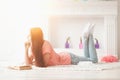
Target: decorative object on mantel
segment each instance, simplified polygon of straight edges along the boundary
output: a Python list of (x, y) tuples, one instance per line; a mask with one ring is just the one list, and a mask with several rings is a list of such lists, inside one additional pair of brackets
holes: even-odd
[(71, 48), (71, 44), (70, 37), (67, 37), (65, 44), (65, 48)]
[(96, 43), (95, 44), (95, 48), (98, 49), (99, 49), (99, 43), (96, 37), (95, 39)]
[(79, 48), (82, 49), (83, 47), (82, 40), (81, 36), (80, 39)]

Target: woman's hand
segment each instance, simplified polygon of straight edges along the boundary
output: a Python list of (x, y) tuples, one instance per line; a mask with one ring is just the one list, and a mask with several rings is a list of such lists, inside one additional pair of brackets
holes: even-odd
[(32, 63), (33, 58), (32, 54), (29, 53), (30, 45), (31, 45), (29, 41), (27, 41), (24, 43), (25, 47), (25, 64), (27, 65), (31, 65)]
[(30, 46), (30, 42), (26, 41), (25, 44), (25, 49), (28, 50)]

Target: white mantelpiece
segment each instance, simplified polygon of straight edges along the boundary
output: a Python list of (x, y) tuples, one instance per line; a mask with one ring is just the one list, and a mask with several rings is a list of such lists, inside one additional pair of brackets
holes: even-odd
[(91, 1), (87, 0), (89, 1), (83, 1), (77, 0), (79, 1), (73, 0), (52, 0), (54, 1), (53, 3), (55, 4), (51, 4), (51, 15), (86, 15), (84, 16), (89, 15), (87, 16), (91, 15), (95, 16), (95, 15), (99, 16), (100, 14), (100, 16), (111, 15), (117, 15), (117, 1), (96, 1), (98, 0)]
[[(59, 44), (64, 44), (64, 42), (63, 43), (59, 43), (60, 42), (58, 38), (58, 44), (55, 42), (55, 39), (52, 39), (56, 36), (57, 36), (56, 39), (57, 42), (58, 35), (59, 37), (60, 35), (59, 33), (51, 32), (54, 31), (58, 32), (57, 31), (52, 29), (61, 29), (59, 28), (54, 28), (57, 27), (62, 27), (64, 23), (60, 24), (62, 22), (68, 22), (63, 20), (65, 16), (65, 20), (74, 19), (76, 20), (80, 18), (83, 19), (83, 18), (87, 19), (84, 21), (88, 21), (90, 20), (86, 20), (90, 18), (92, 22), (96, 22), (94, 21), (98, 20), (98, 24), (102, 24), (100, 26), (98, 25), (98, 27), (102, 27), (103, 29), (103, 30), (96, 32), (97, 37), (100, 38), (102, 45), (102, 49), (105, 53), (110, 54), (117, 55), (117, 14), (118, 16), (117, 7), (117, 1), (87, 1), (65, 0), (57, 0), (53, 2), (55, 3), (53, 5), (52, 3), (51, 9), (50, 16), (51, 14), (50, 21), (51, 22), (49, 28), (50, 32), (49, 37), (50, 41), (52, 42), (55, 47), (59, 47)], [(65, 41), (65, 40), (61, 38), (62, 41)], [(63, 38), (67, 37), (63, 35)], [(80, 29), (84, 29), (82, 28), (77, 28)], [(101, 38), (105, 38), (103, 39), (102, 40)], [(73, 21), (71, 20), (70, 20), (71, 22)], [(84, 25), (82, 24), (81, 24), (82, 26)], [(76, 28), (75, 25), (74, 28)], [(80, 21), (82, 22), (81, 19)], [(61, 21), (60, 23), (58, 22)], [(54, 26), (53, 28), (51, 27)], [(65, 28), (64, 26), (63, 28)], [(63, 32), (64, 34), (64, 31)]]

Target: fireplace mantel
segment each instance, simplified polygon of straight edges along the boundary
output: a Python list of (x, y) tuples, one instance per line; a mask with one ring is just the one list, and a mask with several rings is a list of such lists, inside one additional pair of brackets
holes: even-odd
[[(49, 33), (50, 33), (49, 36), (50, 41), (54, 44), (55, 44), (53, 37), (54, 38), (57, 34), (61, 35), (58, 33), (53, 33), (53, 34), (51, 33), (53, 29), (54, 28), (58, 26), (58, 24), (57, 23), (53, 23), (57, 21), (55, 18), (57, 17), (57, 19), (61, 19), (62, 16), (62, 20), (63, 20), (65, 16), (65, 20), (67, 17), (69, 21), (69, 19), (74, 19), (75, 16), (75, 20), (77, 18), (81, 18), (82, 16), (82, 18), (86, 17), (95, 19), (98, 18), (96, 19), (102, 18), (103, 20), (103, 24), (102, 24), (104, 28), (103, 27), (104, 31), (103, 33), (102, 31), (100, 32), (105, 34), (100, 35), (102, 34), (96, 34), (99, 35), (104, 36), (102, 41), (103, 43), (102, 50), (107, 54), (112, 54), (117, 56), (118, 55), (117, 50), (117, 16), (118, 14), (117, 9), (118, 11), (117, 6), (117, 1), (91, 1), (93, 0), (89, 1), (72, 0), (57, 0), (53, 2), (55, 3), (51, 5), (50, 19), (49, 24), (50, 22), (49, 29), (50, 30)], [(54, 26), (52, 29), (50, 28), (53, 26)], [(53, 25), (55, 24), (57, 24), (57, 25)], [(64, 43), (63, 41), (62, 45)], [(51, 21), (52, 19), (52, 23)]]
[(88, 1), (90, 0), (86, 1), (82, 1), (78, 0), (79, 1), (71, 0), (55, 0), (57, 1), (53, 0), (55, 1), (53, 3), (55, 4), (51, 4), (51, 15), (86, 15), (84, 16), (89, 15), (98, 16), (113, 15), (117, 15), (117, 1), (100, 1), (96, 0), (92, 1), (93, 0)]

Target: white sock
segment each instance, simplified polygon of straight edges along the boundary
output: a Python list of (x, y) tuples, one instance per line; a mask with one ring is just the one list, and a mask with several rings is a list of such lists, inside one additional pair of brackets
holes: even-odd
[(89, 34), (93, 34), (94, 30), (95, 23), (94, 25), (93, 23), (90, 27)]
[(91, 28), (92, 24), (88, 23), (85, 28), (82, 35), (84, 38), (88, 38), (88, 37), (90, 33), (90, 31), (93, 32), (91, 30), (92, 26)]

